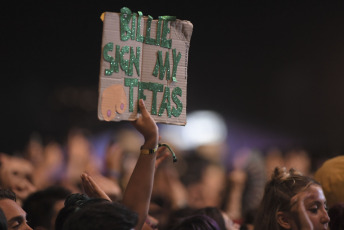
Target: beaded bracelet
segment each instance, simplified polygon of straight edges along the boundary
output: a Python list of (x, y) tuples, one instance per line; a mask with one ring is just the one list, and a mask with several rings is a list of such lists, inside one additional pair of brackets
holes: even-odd
[(144, 149), (141, 145), (140, 152), (141, 154), (148, 155), (155, 153), (158, 149), (159, 147), (163, 146), (167, 147), (170, 152), (171, 152), (173, 159), (173, 163), (177, 162), (177, 158), (174, 152), (167, 144), (163, 143), (159, 143), (154, 149)]
[(158, 145), (153, 149), (144, 149), (143, 146), (141, 146), (140, 151), (141, 154), (148, 155), (155, 153), (158, 149), (159, 146)]

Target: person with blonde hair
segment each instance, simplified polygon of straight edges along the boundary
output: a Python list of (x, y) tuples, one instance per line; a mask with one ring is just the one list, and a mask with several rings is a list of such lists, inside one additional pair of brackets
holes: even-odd
[(284, 168), (275, 168), (271, 178), (266, 184), (263, 198), (260, 204), (256, 217), (255, 226), (254, 230), (282, 230), (286, 229), (297, 230), (327, 230), (330, 219), (327, 213), (327, 206), (325, 197), (321, 186), (317, 181), (310, 177), (302, 175), (301, 173), (293, 169), (287, 170)]

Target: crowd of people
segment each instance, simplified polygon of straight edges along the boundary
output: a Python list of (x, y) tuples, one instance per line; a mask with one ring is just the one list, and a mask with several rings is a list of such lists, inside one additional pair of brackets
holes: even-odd
[(344, 229), (344, 155), (327, 160), (318, 168), (312, 170), (310, 157), (305, 150), (295, 150), (283, 153), (277, 149), (272, 149), (264, 154), (245, 148), (239, 150), (228, 164), (223, 157), (224, 146), (220, 143), (198, 147), (188, 151), (183, 151), (172, 145), (160, 144), (169, 142), (159, 135), (159, 128), (145, 108), (144, 103), (141, 99), (139, 105), (141, 114), (137, 120), (132, 122), (132, 129), (124, 129), (116, 132), (113, 138), (107, 140), (106, 147), (101, 155), (93, 153), (95, 148), (84, 130), (71, 130), (65, 145), (55, 142), (43, 143), (35, 135), (31, 138), (25, 150), (19, 154), (0, 153), (0, 229), (78, 230), (117, 229), (140, 229), (181, 230), (185, 229), (244, 230), (278, 230), (290, 229), (297, 230)]

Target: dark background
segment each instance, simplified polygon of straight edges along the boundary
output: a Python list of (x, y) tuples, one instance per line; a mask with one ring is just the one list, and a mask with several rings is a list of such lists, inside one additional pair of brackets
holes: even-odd
[(231, 137), (239, 137), (237, 143), (254, 144), (260, 142), (259, 147), (265, 148), (272, 145), (298, 146), (306, 148), (314, 156), (328, 156), (342, 154), (344, 149), (343, 133), (344, 109), (344, 4), (339, 1), (298, 1), (252, 2), (238, 1), (234, 2), (214, 1), (144, 1), (99, 1), (95, 3), (77, 3), (54, 1), (31, 1), (30, 4), (12, 3), (1, 7), (1, 63), (0, 104), (1, 108), (0, 123), (0, 152), (12, 153), (23, 149), (30, 135), (34, 132), (40, 133), (46, 140), (53, 139), (63, 142), (69, 129), (75, 126), (86, 128), (94, 132), (117, 127), (121, 124), (97, 121), (97, 104), (102, 27), (102, 22), (99, 17), (103, 11), (119, 12), (121, 7), (128, 6), (133, 12), (142, 11), (144, 15), (150, 15), (155, 19), (161, 15), (169, 15), (191, 21), (194, 26), (189, 55), (187, 111), (204, 110), (216, 110), (228, 121), (228, 131)]

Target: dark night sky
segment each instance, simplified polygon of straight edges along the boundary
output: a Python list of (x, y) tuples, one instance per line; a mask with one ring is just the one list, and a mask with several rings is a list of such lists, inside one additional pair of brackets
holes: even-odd
[[(344, 77), (344, 4), (339, 1), (330, 3), (323, 1), (276, 1), (272, 3), (262, 2), (249, 3), (244, 1), (228, 2), (228, 6), (224, 6), (222, 1), (214, 0), (207, 4), (190, 1), (98, 1), (92, 4), (65, 3), (57, 1), (31, 1), (31, 4), (14, 4), (1, 8), (1, 87), (0, 94), (1, 116), (0, 152), (12, 152), (22, 149), (31, 133), (37, 131), (47, 138), (62, 140), (70, 127), (77, 126), (84, 127), (96, 132), (106, 128), (116, 128), (119, 123), (105, 123), (97, 120), (97, 101), (101, 44), (102, 23), (99, 17), (103, 11), (119, 12), (121, 7), (126, 6), (135, 12), (140, 11), (156, 19), (160, 15), (172, 15), (192, 22), (194, 26), (190, 49), (188, 77), (188, 112), (201, 109), (214, 110), (223, 115), (230, 124), (241, 124), (258, 137), (263, 134), (275, 138), (280, 136), (309, 149), (312, 154), (342, 154), (344, 150)], [(236, 130), (228, 129), (232, 136), (236, 136)]]

